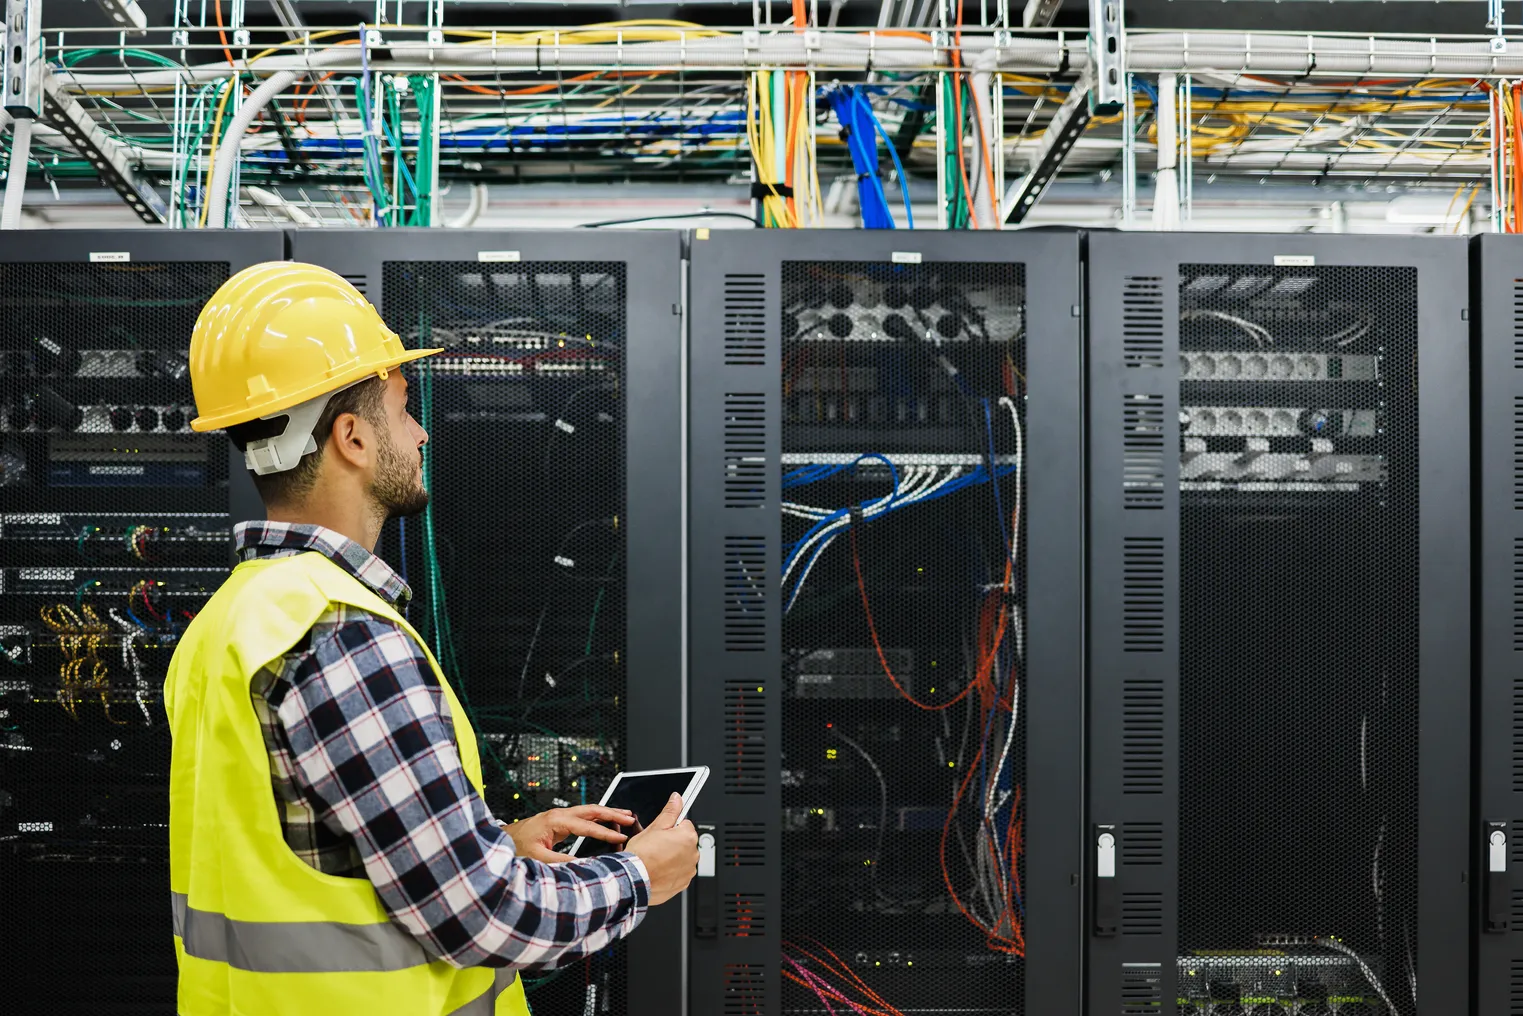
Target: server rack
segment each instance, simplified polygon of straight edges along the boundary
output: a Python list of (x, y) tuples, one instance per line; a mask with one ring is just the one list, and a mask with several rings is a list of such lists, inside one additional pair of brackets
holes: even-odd
[(230, 454), (225, 437), (190, 433), (194, 410), (186, 359), (193, 323), (203, 303), (230, 274), (252, 263), (284, 257), (283, 235), (275, 232), (171, 234), (147, 231), (11, 233), (0, 244), (0, 298), (8, 325), (0, 349), (0, 643), (6, 662), (0, 705), (0, 908), (11, 917), (0, 931), (0, 972), (8, 996), (57, 1012), (172, 1012), (176, 971), (170, 923), (167, 832), (169, 743), (161, 686), (178, 631), (229, 570)]
[(1466, 889), (1468, 858), (1469, 489), (1466, 265), (1459, 241), (1339, 237), (1095, 235), (1088, 238), (1089, 478), (1089, 1011), (1096, 1013), (1432, 1014), (1468, 1011)]
[(691, 759), (715, 770), (700, 806), (703, 859), (694, 888), (690, 1011), (708, 1016), (758, 1016), (821, 1011), (834, 989), (883, 1012), (1072, 1013), (1080, 991), (1079, 864), (1082, 856), (1081, 371), (1078, 245), (1076, 234), (697, 232), (691, 247), (690, 436)]
[[(297, 231), (291, 237), (292, 258), (328, 266), (364, 290), (406, 344), (446, 347), (409, 373), (411, 409), (432, 437), (425, 450), (433, 503), (425, 516), (386, 526), (379, 553), (402, 568), (414, 591), (411, 613), (459, 688), (480, 732), (489, 807), (504, 822), (564, 804), (598, 801), (615, 771), (676, 766), (682, 740), (680, 605), (681, 498), (681, 251), (679, 234), (511, 233), (398, 229), (383, 232)], [(585, 963), (526, 982), (535, 1011), (547, 1015), (638, 1011), (638, 1000), (668, 996), (680, 962), (680, 908), (655, 908), (634, 936)]]

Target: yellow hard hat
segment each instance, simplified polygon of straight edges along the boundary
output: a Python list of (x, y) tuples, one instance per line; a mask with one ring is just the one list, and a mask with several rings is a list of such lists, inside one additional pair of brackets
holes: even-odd
[(298, 262), (267, 262), (244, 269), (225, 282), (205, 305), (195, 324), (190, 346), (190, 372), (198, 416), (190, 426), (198, 432), (222, 429), (266, 417), (357, 382), (372, 374), (382, 377), (401, 364), (443, 351), (436, 348), (407, 350), (369, 302), (349, 281), (323, 267)]

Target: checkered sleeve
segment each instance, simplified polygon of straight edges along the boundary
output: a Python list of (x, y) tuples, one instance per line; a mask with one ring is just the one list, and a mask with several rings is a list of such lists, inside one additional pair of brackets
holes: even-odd
[(440, 687), (415, 641), (395, 624), (371, 615), (357, 615), (321, 633), (291, 677), (291, 688), (277, 712), (295, 759), (295, 779), (324, 824), (354, 841), (367, 875), (390, 915), (432, 954), (456, 966), (508, 966), (528, 972), (550, 969), (596, 952), (631, 931), (642, 920), (648, 904), (649, 878), (641, 861), (628, 851), (553, 866), (517, 856), (512, 840), (497, 824), (464, 775)]

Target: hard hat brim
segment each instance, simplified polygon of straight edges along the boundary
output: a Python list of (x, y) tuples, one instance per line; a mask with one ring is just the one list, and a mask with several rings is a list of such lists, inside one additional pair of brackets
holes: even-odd
[(210, 417), (200, 416), (190, 422), (191, 429), (197, 433), (224, 429), (273, 415), (314, 398), (364, 380), (367, 375), (380, 375), (404, 364), (443, 352), (443, 348), (424, 348), (406, 351), (402, 356), (391, 356), (371, 363), (357, 363), (342, 372), (324, 378), (305, 388), (249, 409)]

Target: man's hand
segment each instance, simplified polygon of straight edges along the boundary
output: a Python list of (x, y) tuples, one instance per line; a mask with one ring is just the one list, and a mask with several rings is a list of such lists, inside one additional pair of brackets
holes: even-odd
[(558, 863), (576, 860), (571, 855), (554, 852), (555, 845), (568, 837), (581, 836), (622, 846), (628, 838), (626, 834), (600, 823), (611, 823), (621, 826), (633, 825), (636, 821), (632, 812), (595, 805), (583, 805), (577, 807), (549, 810), (512, 824), (503, 824), (502, 828), (513, 839), (517, 855), (546, 863)]
[(682, 808), (681, 796), (673, 793), (664, 810), (650, 826), (630, 839), (627, 849), (640, 858), (650, 878), (649, 904), (653, 906), (663, 903), (685, 890), (695, 875), (698, 857), (696, 829), (690, 820), (676, 823)]

